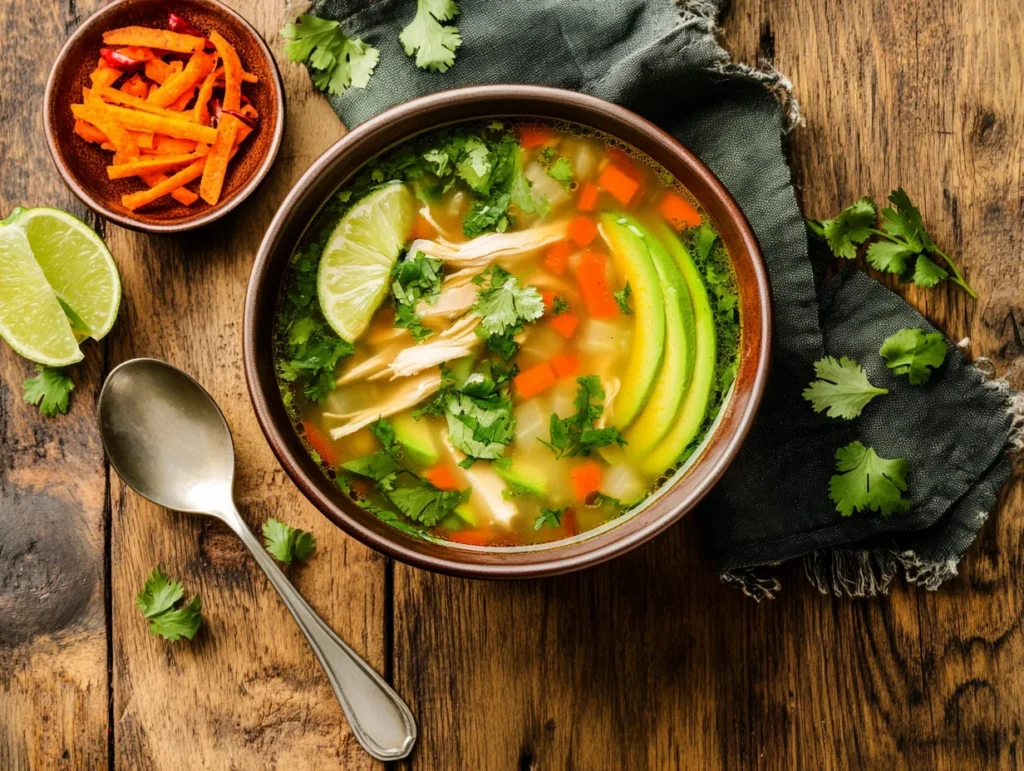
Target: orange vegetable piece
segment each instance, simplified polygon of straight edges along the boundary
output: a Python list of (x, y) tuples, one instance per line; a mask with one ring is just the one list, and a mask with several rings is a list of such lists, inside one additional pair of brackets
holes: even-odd
[(583, 299), (589, 314), (593, 318), (612, 318), (620, 314), (620, 309), (607, 282), (607, 258), (602, 254), (596, 252), (588, 251), (580, 254), (580, 263), (577, 272), (577, 279)]
[(117, 49), (117, 53), (137, 61), (148, 61), (157, 58), (155, 53), (149, 47), (135, 46), (128, 46)]
[(94, 89), (103, 101), (128, 107), (153, 115), (157, 115), (175, 120), (185, 120), (192, 121), (192, 116), (188, 115), (184, 116), (173, 110), (158, 106), (154, 102), (134, 96), (129, 93), (109, 88)]
[(241, 106), (241, 86), (244, 70), (236, 50), (216, 31), (212, 31), (210, 35), (210, 40), (214, 45), (224, 65), (225, 91), (223, 101), (223, 108), (227, 110), (239, 110)]
[(196, 149), (197, 143), (193, 140), (180, 139), (164, 135), (156, 134), (154, 137), (154, 151), (158, 154), (178, 155), (192, 152)]
[(163, 84), (174, 75), (182, 71), (183, 67), (182, 62), (178, 60), (168, 63), (160, 59), (155, 59), (146, 62), (144, 68), (144, 72), (147, 78), (159, 84)]
[(208, 157), (203, 157), (148, 190), (122, 195), (122, 204), (128, 209), (133, 211), (177, 190), (192, 181), (202, 176)]
[(580, 370), (580, 363), (578, 357), (573, 354), (563, 354), (552, 357), (550, 360), (551, 367), (557, 377), (562, 379), (576, 375)]
[(609, 193), (624, 205), (628, 205), (639, 187), (639, 183), (633, 179), (615, 165), (609, 165), (601, 174), (598, 180), (598, 185)]
[(451, 491), (458, 490), (458, 484), (451, 470), (446, 466), (442, 464), (434, 467), (426, 471), (423, 476), (440, 490)]
[(369, 482), (361, 478), (359, 479), (355, 479), (351, 481), (351, 487), (358, 495), (365, 498), (371, 492), (372, 488)]
[(205, 42), (203, 38), (159, 29), (135, 26), (131, 26), (108, 31), (103, 34), (103, 42), (109, 46), (136, 46), (153, 48), (182, 53), (190, 53), (197, 50), (201, 50)]
[(540, 293), (544, 305), (545, 313), (550, 313), (553, 309), (554, 306), (555, 292), (551, 290), (541, 290)]
[[(185, 187), (180, 187), (171, 192), (170, 196), (187, 207), (198, 201), (199, 195)], [(168, 175), (161, 173), (144, 174), (141, 178), (150, 188), (154, 187), (164, 182), (168, 179)]]
[(193, 54), (183, 71), (168, 78), (148, 99), (151, 104), (161, 107), (175, 109), (174, 105), (187, 93), (190, 99), (193, 92), (199, 84), (214, 68), (217, 58), (200, 50)]
[(522, 399), (529, 399), (553, 386), (557, 381), (554, 371), (548, 361), (528, 369), (515, 376), (513, 380), (517, 393)]
[[(216, 139), (217, 131), (182, 118), (169, 118), (119, 106), (93, 103), (85, 105), (71, 105), (74, 116), (86, 120), (103, 129), (105, 123), (116, 123), (126, 128), (166, 135), (213, 144)], [(106, 132), (115, 145), (117, 140)]]
[(556, 316), (551, 320), (550, 324), (558, 333), (567, 338), (571, 337), (578, 325), (579, 320), (573, 313), (565, 312)]
[(565, 271), (568, 263), (568, 259), (574, 250), (573, 244), (569, 241), (565, 240), (554, 243), (550, 246), (545, 253), (545, 265), (547, 269), (554, 273), (561, 274)]
[(110, 86), (120, 78), (122, 71), (109, 66), (101, 58), (100, 63), (97, 67), (90, 75), (90, 81), (94, 89)]
[(437, 231), (431, 223), (423, 215), (418, 215), (414, 223), (413, 229), (410, 235), (410, 240), (423, 239), (432, 239), (437, 235)]
[(602, 479), (602, 468), (596, 460), (586, 460), (571, 471), (571, 482), (576, 500), (582, 503), (586, 502), (589, 497), (600, 490)]
[(596, 225), (591, 218), (584, 216), (579, 216), (570, 221), (567, 231), (568, 237), (577, 244), (582, 247), (588, 246), (594, 239), (597, 236), (598, 230)]
[(578, 208), (580, 211), (589, 212), (596, 210), (600, 187), (587, 181), (584, 185), (581, 191), (578, 202)]
[(223, 67), (218, 67), (208, 74), (199, 90), (194, 108), (194, 116), (196, 121), (209, 126), (209, 110), (208, 106), (217, 79), (223, 75)]
[(210, 149), (199, 190), (200, 195), (208, 204), (215, 205), (219, 200), (226, 174), (228, 162), (235, 143), (236, 134), (241, 123), (236, 117), (223, 113), (217, 132), (216, 139)]
[(81, 119), (75, 119), (74, 132), (80, 137), (86, 141), (98, 144), (107, 143), (109, 138), (99, 129), (93, 125)]
[(541, 146), (550, 140), (552, 135), (550, 130), (545, 126), (538, 124), (525, 124), (518, 127), (518, 132), (520, 144), (523, 148), (528, 149)]
[(122, 164), (111, 165), (107, 167), (108, 178), (112, 180), (127, 178), (155, 172), (161, 172), (187, 165), (206, 155), (208, 151), (205, 145), (200, 145), (195, 154), (177, 155), (173, 156), (167, 155), (149, 157), (145, 160), (134, 161)]
[(154, 141), (154, 135), (152, 132), (136, 131), (129, 130), (129, 132), (135, 139), (140, 149), (147, 150), (152, 150)]
[(700, 225), (701, 219), (699, 212), (686, 200), (681, 196), (673, 191), (666, 191), (657, 204), (657, 210), (669, 223), (675, 230), (680, 231), (688, 227), (694, 227)]
[(142, 77), (137, 73), (120, 86), (121, 92), (143, 99), (148, 95), (149, 89)]
[(574, 509), (569, 509), (562, 515), (561, 526), (565, 531), (565, 537), (570, 537), (576, 535), (578, 532), (578, 524), (576, 514)]
[(490, 543), (491, 539), (488, 531), (476, 529), (477, 530), (463, 530), (446, 533), (445, 536), (448, 540), (455, 542), (469, 545), (484, 546)]
[(313, 423), (306, 421), (302, 424), (308, 442), (310, 446), (328, 466), (334, 466), (337, 461), (337, 456), (333, 446), (329, 440), (319, 430)]

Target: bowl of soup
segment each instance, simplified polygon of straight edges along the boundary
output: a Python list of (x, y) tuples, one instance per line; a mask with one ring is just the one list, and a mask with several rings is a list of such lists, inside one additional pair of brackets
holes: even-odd
[(357, 127), (318, 159), (290, 193), (268, 229), (253, 268), (244, 311), (244, 357), (248, 385), (259, 423), (286, 472), (326, 517), (362, 542), (406, 563), (459, 576), (507, 578), (556, 574), (598, 563), (644, 543), (692, 509), (724, 473), (749, 429), (762, 395), (770, 362), (771, 304), (767, 274), (756, 238), (728, 191), (692, 153), (660, 129), (622, 107), (578, 93), (534, 86), (481, 86), (438, 93), (397, 107)]

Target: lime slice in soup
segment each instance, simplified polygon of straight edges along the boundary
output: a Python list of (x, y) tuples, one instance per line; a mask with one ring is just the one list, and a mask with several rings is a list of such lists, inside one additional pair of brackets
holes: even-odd
[(403, 183), (391, 183), (377, 190), (355, 203), (335, 227), (324, 248), (318, 272), (318, 298), (325, 317), (333, 329), (344, 339), (354, 341), (365, 331), (373, 314), (387, 293), (391, 274), (402, 247), (409, 238), (415, 218), (414, 198)]
[(121, 285), (116, 265), (103, 240), (86, 224), (68, 213), (54, 209), (41, 207), (22, 210), (11, 220), (13, 225), (25, 233), (36, 261), (79, 336), (100, 340), (110, 331), (116, 319), (121, 298)]
[(74, 363), (83, 358), (70, 323), (40, 266), (33, 255), (28, 239), (21, 229), (12, 225), (0, 226), (0, 334), (17, 353), (40, 364), (59, 367)]

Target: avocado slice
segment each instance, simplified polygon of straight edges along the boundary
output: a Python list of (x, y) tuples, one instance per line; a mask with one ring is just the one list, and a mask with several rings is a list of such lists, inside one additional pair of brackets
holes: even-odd
[(452, 531), (456, 531), (464, 529), (467, 527), (474, 528), (478, 526), (478, 519), (475, 512), (466, 502), (458, 506), (450, 513), (443, 518), (440, 523), (445, 529)]
[(629, 361), (624, 370), (620, 389), (614, 400), (609, 419), (611, 425), (622, 430), (632, 423), (646, 403), (654, 387), (662, 362), (665, 345), (665, 305), (657, 271), (642, 234), (627, 216), (616, 213), (605, 213), (600, 216), (601, 228), (610, 245), (613, 258), (630, 285), (634, 298), (634, 333)]
[(394, 429), (396, 438), (412, 461), (425, 465), (432, 466), (438, 464), (440, 457), (428, 424), (424, 421), (417, 421), (407, 412), (391, 418), (391, 423)]
[(506, 469), (497, 464), (493, 464), (494, 470), (502, 480), (520, 490), (539, 496), (548, 496), (548, 486), (544, 474), (520, 460), (514, 460)]
[(659, 278), (665, 307), (665, 337), (663, 362), (655, 384), (643, 409), (625, 433), (627, 455), (635, 460), (650, 452), (667, 433), (690, 386), (694, 368), (696, 343), (695, 318), (687, 286), (675, 261), (666, 248), (649, 230), (630, 217), (626, 217), (628, 227), (641, 237), (653, 262)]
[(693, 374), (690, 387), (671, 427), (659, 444), (642, 460), (641, 468), (647, 475), (658, 476), (671, 467), (697, 434), (704, 420), (713, 387), (717, 352), (717, 333), (710, 299), (702, 276), (688, 249), (668, 226), (660, 222), (652, 225), (652, 232), (665, 245), (680, 271), (688, 289), (694, 313), (696, 342)]

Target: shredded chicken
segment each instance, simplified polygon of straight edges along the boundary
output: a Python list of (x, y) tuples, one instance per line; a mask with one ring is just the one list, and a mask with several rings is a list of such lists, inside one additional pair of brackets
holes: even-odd
[(436, 302), (432, 305), (423, 300), (416, 306), (416, 312), (424, 319), (441, 316), (454, 317), (468, 311), (475, 301), (479, 287), (471, 281), (482, 272), (481, 268), (472, 267), (460, 270), (446, 277), (443, 282), (440, 294)]
[(482, 340), (476, 333), (476, 329), (480, 322), (480, 317), (474, 313), (462, 318), (435, 338), (418, 345), (405, 348), (399, 352), (383, 371), (370, 378), (375, 379), (391, 374), (391, 379), (411, 376), (431, 367), (469, 355)]
[(440, 239), (433, 240), (417, 239), (409, 246), (409, 253), (414, 255), (421, 251), (430, 256), (450, 264), (463, 267), (486, 267), (499, 258), (517, 256), (525, 256), (565, 237), (565, 220), (548, 223), (522, 231), (499, 233), (488, 233), (463, 243), (455, 243)]
[(439, 371), (432, 371), (402, 382), (395, 390), (384, 404), (348, 413), (323, 413), (324, 418), (343, 421), (341, 425), (331, 429), (330, 434), (333, 439), (339, 439), (351, 434), (381, 418), (390, 416), (414, 406), (438, 391), (441, 385), (441, 375)]
[[(487, 509), (496, 520), (507, 527), (518, 512), (515, 505), (505, 498), (503, 494), (506, 489), (506, 485), (492, 468), (490, 464), (482, 464), (478, 463), (463, 471), (470, 483), (473, 491), (473, 496), (478, 496), (484, 500)], [(446, 431), (443, 435), (443, 440), (456, 462), (461, 462), (467, 456), (452, 445), (449, 435)]]

